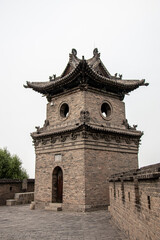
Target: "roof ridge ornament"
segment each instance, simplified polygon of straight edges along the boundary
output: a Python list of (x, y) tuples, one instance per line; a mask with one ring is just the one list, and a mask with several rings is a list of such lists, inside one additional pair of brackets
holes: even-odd
[[(73, 62), (77, 64), (78, 64), (78, 60), (79, 61), (77, 57), (77, 50), (73, 48), (71, 51), (71, 53), (69, 55), (69, 63), (72, 64)], [(66, 71), (62, 72), (64, 73)], [(68, 65), (67, 64), (67, 66), (68, 66)], [(66, 70), (66, 69), (65, 68), (65, 70)], [(62, 75), (63, 75), (63, 74), (62, 74)]]
[(77, 50), (73, 48), (72, 50), (72, 54), (75, 56), (77, 56)]
[(95, 48), (93, 51), (93, 55), (99, 57), (100, 57), (100, 53), (98, 52), (98, 48)]
[(143, 80), (142, 78), (143, 84), (144, 86), (148, 86), (149, 84), (150, 83), (146, 83), (144, 78)]
[(98, 53), (98, 48), (95, 48), (93, 51), (93, 55), (97, 55)]
[(49, 99), (48, 95), (53, 96), (63, 92), (64, 87), (68, 92), (71, 88), (80, 87), (86, 85), (92, 87), (96, 89), (102, 89), (106, 92), (110, 92), (116, 95), (122, 99), (125, 95), (141, 86), (148, 86), (144, 79), (140, 80), (134, 80), (122, 79), (122, 75), (117, 73), (113, 76), (108, 72), (100, 58), (100, 54), (96, 47), (93, 52), (94, 56), (86, 61), (83, 55), (81, 60), (76, 56), (77, 52), (74, 48), (69, 55), (69, 61), (64, 71), (60, 76), (56, 77), (56, 75), (50, 76), (49, 81), (45, 82), (26, 82), (25, 88), (31, 88), (35, 91), (43, 94)]

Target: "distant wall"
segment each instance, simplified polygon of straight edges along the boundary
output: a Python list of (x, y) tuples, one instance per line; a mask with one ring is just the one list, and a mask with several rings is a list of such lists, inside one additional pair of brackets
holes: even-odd
[(0, 179), (0, 205), (5, 205), (7, 199), (13, 199), (15, 194), (15, 193), (30, 192), (34, 192), (34, 179), (17, 180), (7, 179)]
[(109, 208), (113, 219), (116, 224), (122, 229), (123, 229), (131, 240), (160, 240), (160, 164), (156, 164), (150, 166), (135, 170), (119, 174), (112, 175), (110, 179), (109, 187), (110, 197), (110, 206)]

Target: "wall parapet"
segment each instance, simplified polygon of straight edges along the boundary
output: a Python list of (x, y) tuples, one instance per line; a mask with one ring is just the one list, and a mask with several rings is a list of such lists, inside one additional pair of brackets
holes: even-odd
[(34, 192), (34, 179), (26, 179), (22, 180), (14, 179), (0, 179), (0, 205), (4, 205), (6, 204), (6, 200), (11, 199), (13, 199), (15, 194), (16, 193), (33, 192)]
[[(0, 184), (9, 183), (22, 183), (23, 181), (24, 180), (14, 179), (0, 179)], [(36, 179), (27, 179), (27, 182), (30, 183), (32, 182), (33, 184), (35, 180)]]
[(135, 240), (158, 240), (160, 235), (160, 178), (160, 163), (152, 165), (129, 171), (112, 175), (109, 180), (110, 204), (109, 210), (110, 210), (112, 217), (114, 221), (120, 228), (124, 230), (130, 239)]
[(135, 178), (140, 180), (143, 179), (155, 179), (160, 177), (160, 162), (159, 164), (151, 165), (144, 167), (143, 167), (139, 169), (135, 169), (125, 172), (123, 172), (111, 175), (110, 179), (109, 180), (110, 182), (115, 181), (122, 181), (120, 180), (129, 181), (133, 181)]

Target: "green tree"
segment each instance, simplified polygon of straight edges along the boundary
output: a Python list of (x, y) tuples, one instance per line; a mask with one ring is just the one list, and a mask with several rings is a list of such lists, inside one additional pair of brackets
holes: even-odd
[(27, 178), (29, 177), (25, 169), (22, 168), (22, 163), (18, 156), (16, 155), (14, 155), (12, 156), (7, 149), (0, 149), (0, 179), (5, 179), (3, 178), (12, 179), (22, 179)]

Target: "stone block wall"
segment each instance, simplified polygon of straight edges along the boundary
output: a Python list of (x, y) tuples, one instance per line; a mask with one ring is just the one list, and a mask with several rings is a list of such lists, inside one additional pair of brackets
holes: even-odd
[(25, 192), (23, 193), (15, 193), (15, 196), (14, 198), (16, 201), (17, 206), (19, 204), (27, 204), (32, 202), (33, 200), (34, 202), (34, 192)]
[[(44, 207), (55, 201), (57, 195), (53, 201), (52, 193), (58, 194), (59, 185), (53, 181), (53, 172), (56, 167), (61, 169), (63, 173), (63, 210), (88, 211), (92, 209), (105, 208), (109, 205), (109, 190), (108, 179), (110, 175), (118, 172), (131, 170), (138, 167), (138, 154), (139, 140), (141, 133), (128, 127), (124, 124), (125, 118), (125, 104), (120, 98), (113, 93), (105, 93), (89, 87), (83, 91), (77, 88), (73, 90), (69, 90), (55, 96), (51, 100), (47, 105), (47, 125), (32, 135), (34, 139), (36, 159), (35, 194), (35, 201), (36, 207)], [(64, 105), (67, 105), (67, 115), (62, 114)], [(61, 156), (61, 161), (57, 162), (55, 158), (57, 154)], [(104, 108), (101, 105), (106, 104)]]
[[(65, 93), (60, 95), (56, 97), (53, 97), (51, 102), (47, 104), (47, 119), (49, 120), (49, 124), (48, 129), (58, 128), (63, 126), (64, 127), (68, 125), (74, 124), (77, 119), (79, 119), (80, 115), (80, 111), (84, 109), (84, 92), (82, 91), (78, 91), (78, 90), (71, 93)], [(67, 103), (69, 106), (69, 114), (67, 118), (62, 118), (60, 115), (60, 108), (63, 103)]]
[[(61, 168), (63, 173), (63, 210), (67, 209), (68, 210), (73, 210), (75, 209), (84, 211), (85, 200), (84, 165), (84, 152), (82, 143), (78, 141), (72, 142), (74, 141), (68, 138), (65, 143), (65, 144), (58, 141), (54, 144), (54, 148), (51, 144), (46, 146), (46, 151), (40, 147), (37, 147), (36, 162), (36, 167), (35, 190), (35, 199), (36, 207), (43, 208), (49, 204), (52, 200), (52, 195), (53, 173), (54, 170), (57, 166)], [(56, 155), (60, 155), (60, 158), (57, 162)], [(79, 146), (74, 147), (75, 143)]]
[[(123, 120), (125, 120), (125, 105), (123, 101), (121, 101), (117, 98), (110, 95), (105, 94), (98, 92), (89, 90), (91, 91), (85, 91), (85, 103), (86, 111), (87, 109), (90, 113), (91, 121), (92, 121), (97, 124), (103, 124), (112, 127), (116, 127), (125, 128), (123, 125)], [(101, 104), (105, 102), (106, 102), (110, 104), (111, 108), (111, 117), (108, 118), (108, 120), (104, 119), (101, 114)]]
[(94, 149), (86, 149), (85, 152), (85, 197), (86, 211), (97, 209), (107, 209), (107, 208), (109, 204), (108, 183), (109, 170), (108, 167), (108, 161), (106, 157), (107, 155), (107, 151), (105, 151), (101, 150), (101, 151), (97, 150), (95, 145)]
[(109, 184), (110, 200), (110, 211), (113, 219), (116, 224), (122, 229), (123, 229), (128, 236), (132, 240), (160, 240), (160, 164), (156, 164), (150, 166), (128, 172), (117, 174), (111, 176)]
[[(137, 154), (138, 146), (133, 142), (127, 144), (124, 138), (122, 142), (117, 144), (116, 135), (111, 137), (113, 138), (109, 142), (104, 139), (104, 136), (96, 135), (86, 131), (85, 138), (82, 131), (75, 133), (76, 138), (72, 138), (72, 133), (66, 133), (64, 141), (61, 135), (56, 137), (56, 141), (52, 143), (48, 140), (46, 144), (41, 140), (38, 145), (35, 146), (36, 150), (36, 167), (35, 190), (35, 197), (36, 207), (41, 207), (43, 208), (52, 201), (52, 177), (54, 169), (58, 166), (62, 169), (63, 175), (63, 210), (86, 211), (97, 209), (106, 208), (109, 204), (109, 190), (108, 179), (110, 175), (123, 170), (129, 170), (137, 168)], [(56, 161), (56, 155), (61, 155), (61, 161)]]
[(103, 141), (92, 141), (92, 146), (89, 147), (90, 139), (86, 140), (85, 159), (85, 195), (86, 209), (94, 208), (106, 208), (109, 204), (109, 189), (108, 180), (111, 174), (121, 172), (124, 170), (129, 170), (133, 169), (137, 167), (137, 154), (130, 150), (119, 152), (121, 147), (112, 141), (112, 146), (114, 146), (114, 151), (111, 147), (111, 141), (109, 146)]
[(15, 193), (29, 192), (33, 192), (34, 190), (34, 179), (29, 179), (26, 181), (25, 179), (24, 181), (20, 180), (4, 179), (0, 179), (0, 205), (5, 205), (7, 199), (13, 199), (15, 195)]
[[(82, 91), (79, 89), (73, 91), (61, 94), (59, 96), (53, 97), (51, 101), (47, 105), (47, 112), (46, 117), (49, 122), (49, 126), (46, 128), (50, 129), (62, 127), (73, 124), (78, 120), (80, 116), (80, 112), (83, 110), (89, 111), (90, 115), (91, 121), (97, 125), (98, 124), (102, 124), (113, 127), (117, 127), (117, 126), (122, 129), (125, 129), (125, 125), (124, 127), (123, 122), (125, 119), (125, 106), (124, 102), (119, 100), (117, 97), (106, 94), (101, 93), (103, 92), (98, 92), (94, 90)], [(101, 106), (103, 102), (106, 102), (110, 104), (111, 108), (111, 118), (109, 118), (107, 122), (103, 117), (101, 113)], [(67, 118), (63, 119), (60, 115), (60, 108), (63, 103), (67, 103), (69, 106), (69, 114)]]

